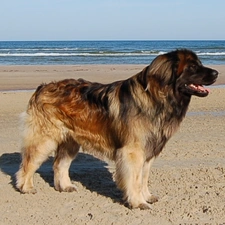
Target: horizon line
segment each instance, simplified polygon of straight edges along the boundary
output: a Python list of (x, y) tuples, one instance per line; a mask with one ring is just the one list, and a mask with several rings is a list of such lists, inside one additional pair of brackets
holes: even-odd
[(75, 41), (93, 41), (100, 41), (98, 42), (105, 41), (225, 41), (225, 39), (82, 39), (65, 39), (59, 40), (61, 39), (54, 40), (46, 39), (48, 40), (41, 39), (39, 40), (0, 40), (0, 42), (55, 42), (53, 41), (57, 42), (62, 41), (60, 42)]

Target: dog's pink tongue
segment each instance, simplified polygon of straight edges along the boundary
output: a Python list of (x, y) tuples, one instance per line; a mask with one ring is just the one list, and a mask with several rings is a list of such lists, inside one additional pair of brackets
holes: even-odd
[(210, 91), (211, 90), (207, 88), (200, 85), (197, 86), (198, 90), (203, 91), (203, 92), (206, 91), (209, 93)]

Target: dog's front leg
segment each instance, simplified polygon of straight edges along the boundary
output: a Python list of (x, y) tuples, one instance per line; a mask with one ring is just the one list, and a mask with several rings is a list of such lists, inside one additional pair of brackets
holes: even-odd
[(148, 204), (144, 197), (142, 193), (143, 166), (144, 164), (144, 153), (142, 149), (138, 146), (133, 145), (131, 146), (126, 146), (122, 148), (117, 151), (116, 160), (116, 181), (119, 188), (123, 191), (124, 195), (124, 199), (128, 203), (128, 207), (133, 208), (150, 209), (151, 208), (150, 204)]
[(155, 196), (149, 192), (148, 184), (149, 176), (150, 169), (155, 159), (155, 157), (153, 157), (153, 158), (149, 160), (144, 162), (143, 171), (143, 179), (142, 192), (145, 200), (150, 203), (153, 203), (158, 201), (158, 197), (156, 196)]

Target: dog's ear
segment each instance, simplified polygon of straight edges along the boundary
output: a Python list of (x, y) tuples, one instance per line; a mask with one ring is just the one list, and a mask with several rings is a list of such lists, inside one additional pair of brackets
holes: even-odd
[(179, 56), (179, 61), (177, 62), (176, 75), (178, 78), (182, 73), (186, 64), (186, 59), (184, 55), (183, 54), (179, 54), (178, 58)]

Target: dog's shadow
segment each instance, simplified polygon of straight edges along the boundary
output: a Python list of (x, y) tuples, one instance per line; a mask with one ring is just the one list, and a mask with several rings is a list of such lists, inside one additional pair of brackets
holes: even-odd
[[(107, 167), (107, 163), (96, 158), (91, 155), (82, 153), (78, 153), (77, 157), (71, 165), (70, 170), (70, 177), (72, 181), (79, 182), (89, 190), (92, 192), (96, 192), (101, 195), (111, 198), (114, 202), (120, 202), (122, 197), (122, 193), (118, 190), (114, 181), (113, 182), (112, 174), (108, 171)], [(11, 177), (11, 183), (15, 189), (15, 174), (18, 170), (21, 162), (21, 157), (20, 153), (6, 153), (0, 156), (0, 170)], [(53, 164), (53, 157), (51, 157), (46, 161), (42, 165), (37, 171), (44, 180), (53, 188), (54, 184), (53, 179), (53, 172), (52, 168)]]

